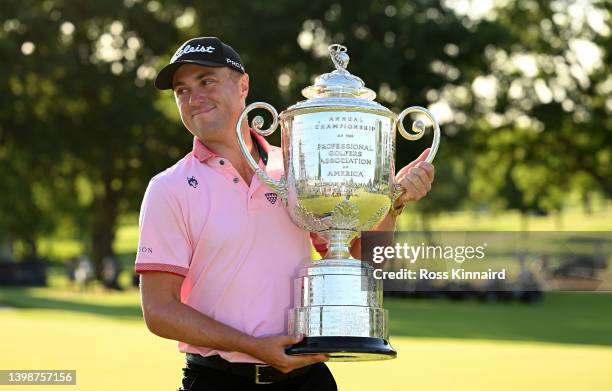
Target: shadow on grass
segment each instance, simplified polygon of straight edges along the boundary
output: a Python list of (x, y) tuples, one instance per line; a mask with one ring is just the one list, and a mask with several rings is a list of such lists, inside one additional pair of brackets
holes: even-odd
[[(79, 292), (74, 292), (75, 299), (61, 298), (53, 297), (53, 291), (46, 288), (8, 288), (0, 290), (0, 306), (6, 306), (19, 309), (31, 309), (67, 311), (88, 314), (96, 315), (125, 320), (137, 320), (142, 319), (142, 312), (139, 304), (133, 300), (129, 300), (129, 303), (116, 303), (108, 302), (104, 294), (99, 294), (90, 300), (85, 300), (79, 296)], [(114, 294), (108, 294), (109, 297)], [(48, 292), (51, 294), (44, 294)]]
[(486, 304), (475, 302), (453, 302), (442, 300), (412, 300), (390, 299), (385, 300), (385, 308), (389, 309), (391, 339), (396, 336), (444, 338), (479, 339), (519, 341), (536, 341), (541, 342), (587, 344), (612, 346), (612, 294), (606, 293), (551, 292), (546, 294), (543, 302), (536, 304), (504, 303)]

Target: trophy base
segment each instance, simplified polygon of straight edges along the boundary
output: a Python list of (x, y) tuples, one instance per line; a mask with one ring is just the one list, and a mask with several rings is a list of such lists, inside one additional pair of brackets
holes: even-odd
[(386, 340), (378, 338), (368, 337), (352, 337), (330, 336), (323, 336), (321, 337), (304, 337), (302, 341), (290, 347), (285, 350), (288, 355), (319, 354), (326, 354), (330, 357), (329, 361), (369, 361), (393, 359), (397, 356), (396, 352)]

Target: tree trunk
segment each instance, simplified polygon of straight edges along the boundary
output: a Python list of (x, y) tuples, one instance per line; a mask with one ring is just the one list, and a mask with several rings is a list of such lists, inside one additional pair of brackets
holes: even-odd
[(38, 252), (37, 244), (35, 235), (32, 233), (32, 234), (27, 236), (27, 238), (25, 238), (25, 243), (27, 247), (27, 250), (25, 255), (24, 258), (33, 258), (31, 259), (37, 258)]
[(21, 235), (17, 236), (15, 241), (21, 246), (20, 250), (16, 253), (12, 253), (13, 258), (17, 260), (28, 260), (37, 258), (37, 245), (35, 232), (36, 231), (32, 230)]
[(583, 212), (588, 215), (592, 215), (593, 212), (592, 207), (591, 199), (589, 195), (590, 194), (583, 194), (582, 198)]
[(8, 236), (0, 238), (0, 258), (2, 258), (11, 259), (13, 255), (13, 240), (9, 237)]
[(560, 231), (563, 230), (564, 226), (563, 221), (563, 217), (562, 210), (559, 210), (554, 214), (555, 218), (555, 229)]
[(101, 198), (94, 201), (94, 215), (92, 241), (92, 259), (97, 279), (101, 279), (102, 269), (102, 262), (105, 257), (109, 256), (114, 258), (115, 254), (112, 247), (115, 238), (118, 218), (118, 209), (120, 197), (120, 191), (113, 190), (110, 185), (110, 180), (105, 182), (105, 191)]

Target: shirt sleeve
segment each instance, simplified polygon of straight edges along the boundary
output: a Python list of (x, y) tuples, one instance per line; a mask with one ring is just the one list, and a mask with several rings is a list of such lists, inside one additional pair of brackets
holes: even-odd
[(166, 187), (162, 180), (154, 178), (150, 183), (145, 193), (141, 208), (139, 223), (140, 233), (135, 265), (135, 271), (139, 273), (148, 272), (165, 272), (175, 274), (183, 277), (187, 275), (192, 254), (192, 246), (179, 199)]

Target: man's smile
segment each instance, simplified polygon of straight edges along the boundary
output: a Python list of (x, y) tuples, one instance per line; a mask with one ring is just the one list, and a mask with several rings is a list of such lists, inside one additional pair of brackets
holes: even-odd
[(208, 105), (203, 107), (202, 107), (195, 110), (191, 112), (192, 119), (193, 118), (194, 118), (198, 115), (202, 114), (206, 114), (216, 108), (215, 107), (214, 105)]

